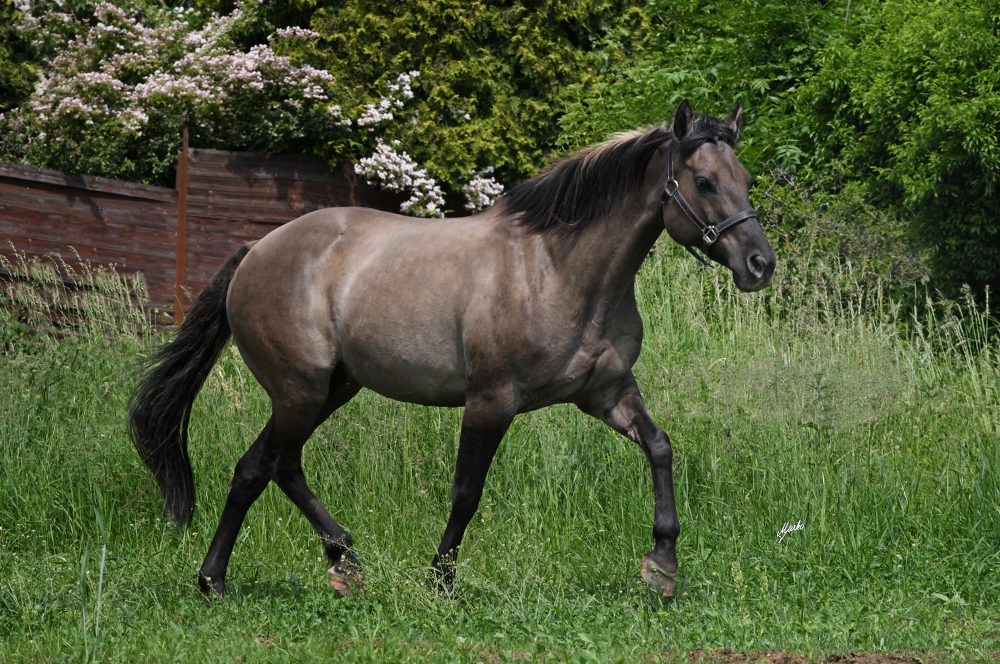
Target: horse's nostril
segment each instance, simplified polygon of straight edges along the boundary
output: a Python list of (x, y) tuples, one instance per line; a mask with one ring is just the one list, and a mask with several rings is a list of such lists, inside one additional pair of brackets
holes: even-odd
[(767, 263), (766, 259), (759, 253), (755, 253), (748, 257), (747, 262), (749, 270), (755, 277), (760, 278), (764, 275), (766, 269)]

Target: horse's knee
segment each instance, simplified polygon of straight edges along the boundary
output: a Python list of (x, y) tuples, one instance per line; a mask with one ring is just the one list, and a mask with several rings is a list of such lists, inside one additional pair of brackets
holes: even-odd
[(658, 429), (656, 433), (646, 445), (650, 461), (657, 466), (668, 466), (672, 465), (673, 456), (672, 449), (669, 438), (664, 431)]
[(246, 455), (237, 462), (229, 490), (230, 495), (256, 492), (262, 484), (265, 485), (270, 479), (269, 475), (261, 465), (258, 458)]

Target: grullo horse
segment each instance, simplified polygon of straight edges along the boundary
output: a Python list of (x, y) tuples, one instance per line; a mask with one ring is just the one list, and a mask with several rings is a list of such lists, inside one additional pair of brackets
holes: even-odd
[(511, 190), (491, 208), (473, 217), (427, 220), (360, 208), (334, 208), (308, 213), (235, 252), (198, 298), (174, 340), (157, 351), (131, 402), (130, 426), (136, 448), (161, 487), (166, 511), (182, 526), (191, 520), (195, 494), (186, 431), (196, 395), (231, 335), (245, 363), (272, 400), (272, 415), (252, 446), (237, 463), (221, 519), (198, 575), (202, 591), (224, 595), (228, 560), (248, 509), (273, 480), (320, 534), (330, 563), (330, 584), (345, 596), (356, 590), (362, 575), (349, 533), (334, 520), (308, 486), (301, 464), (302, 448), (315, 429), (364, 387), (397, 401), (464, 409), (451, 498), (451, 513), (432, 564), (442, 588), (453, 582), (455, 559), (465, 530), (477, 509), (491, 462), (510, 424), (517, 414), (559, 403), (571, 403), (640, 445), (650, 464), (655, 502), (654, 548), (642, 558), (642, 576), (651, 587), (666, 596), (676, 593), (678, 519), (674, 501), (671, 441), (646, 411), (632, 368), (640, 353), (643, 328), (633, 289), (637, 271), (664, 229), (675, 242), (728, 268), (738, 289), (752, 292), (770, 284), (776, 259), (749, 201), (750, 176), (733, 153), (743, 114), (739, 105), (725, 122), (694, 114), (686, 100), (679, 105), (670, 129), (660, 126), (629, 132), (582, 150)]

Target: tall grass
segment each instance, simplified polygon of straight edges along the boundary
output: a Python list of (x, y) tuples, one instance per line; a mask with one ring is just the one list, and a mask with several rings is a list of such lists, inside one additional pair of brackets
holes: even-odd
[[(429, 582), (428, 564), (444, 527), (461, 412), (399, 404), (364, 392), (319, 429), (306, 448), (305, 469), (315, 492), (353, 535), (367, 576), (360, 598), (341, 600), (325, 585), (325, 563), (317, 536), (281, 492), (270, 486), (251, 511), (236, 547), (228, 578), (231, 595), (208, 608), (196, 590), (195, 572), (212, 536), (235, 463), (268, 418), (269, 403), (232, 347), (224, 353), (195, 405), (191, 431), (198, 504), (192, 528), (181, 533), (161, 519), (159, 493), (126, 439), (124, 403), (136, 379), (134, 368), (152, 336), (148, 311), (135, 305), (135, 281), (128, 297), (110, 296), (136, 310), (70, 335), (51, 335), (4, 313), (5, 352), (0, 358), (0, 391), (6, 398), (0, 431), (0, 659), (87, 658), (80, 627), (83, 609), (92, 639), (97, 600), (80, 562), (102, 540), (94, 507), (103, 515), (107, 542), (98, 658), (207, 660), (434, 659), (442, 661), (638, 657), (705, 647), (778, 648), (815, 654), (851, 650), (933, 651), (957, 659), (979, 658), (1000, 647), (1000, 451), (996, 349), (988, 338), (988, 311), (972, 302), (932, 303), (915, 314), (888, 301), (881, 287), (846, 266), (813, 259), (782, 267), (767, 294), (736, 293), (727, 274), (705, 271), (683, 253), (665, 247), (646, 262), (637, 285), (647, 335), (636, 372), (651, 412), (673, 439), (680, 528), (680, 595), (667, 601), (647, 593), (639, 577), (640, 556), (651, 546), (652, 493), (648, 467), (637, 447), (571, 407), (556, 407), (517, 418), (495, 460), (482, 505), (464, 541), (454, 599), (439, 597)], [(782, 524), (800, 522), (806, 527), (777, 539)]]

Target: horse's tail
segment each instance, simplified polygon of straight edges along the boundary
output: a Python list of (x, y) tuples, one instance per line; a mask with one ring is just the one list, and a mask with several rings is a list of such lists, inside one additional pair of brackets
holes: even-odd
[(147, 363), (147, 371), (130, 399), (129, 428), (135, 446), (144, 463), (153, 473), (162, 491), (165, 513), (173, 517), (180, 527), (188, 524), (193, 514), (195, 493), (193, 476), (188, 453), (188, 422), (195, 398), (231, 335), (227, 317), (226, 304), (228, 289), (237, 268), (250, 249), (253, 243), (240, 248), (220, 269), (209, 286), (202, 291), (172, 342), (157, 349)]

